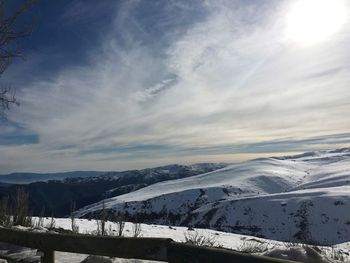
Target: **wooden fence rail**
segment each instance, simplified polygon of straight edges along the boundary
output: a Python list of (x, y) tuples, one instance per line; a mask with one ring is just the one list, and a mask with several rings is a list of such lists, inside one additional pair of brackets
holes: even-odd
[(162, 261), (173, 263), (210, 263), (219, 262), (226, 263), (230, 262), (251, 263), (293, 263), (289, 261), (240, 253), (225, 249), (201, 247), (175, 242), (171, 239), (163, 238), (141, 238), (101, 236), (97, 236), (78, 234), (64, 234), (48, 233), (25, 231), (6, 228), (0, 228), (0, 241), (31, 248), (37, 249), (43, 252), (42, 262), (47, 263), (54, 263), (54, 251), (59, 251), (124, 258), (129, 258), (149, 260)]

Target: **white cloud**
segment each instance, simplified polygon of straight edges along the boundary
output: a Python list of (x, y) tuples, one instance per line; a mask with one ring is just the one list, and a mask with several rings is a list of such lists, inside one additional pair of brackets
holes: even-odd
[[(173, 35), (167, 31), (163, 39), (143, 42), (142, 38), (149, 38), (145, 24), (134, 29), (137, 20), (133, 14), (137, 1), (120, 9), (115, 20), (115, 29), (106, 36), (100, 49), (91, 50), (91, 60), (88, 66), (68, 67), (51, 80), (34, 83), (20, 94), (22, 106), (9, 114), (12, 120), (21, 123), (39, 135), (40, 141), (38, 145), (0, 148), (0, 155), (6, 171), (19, 170), (65, 170), (64, 166), (70, 169), (134, 167), (144, 164), (150, 165), (153, 161), (140, 158), (128, 160), (120, 153), (80, 154), (85, 151), (129, 145), (165, 145), (182, 148), (242, 144), (288, 139), (305, 139), (317, 136), (347, 132), (350, 127), (350, 94), (348, 89), (350, 60), (347, 50), (349, 25), (344, 26), (343, 31), (332, 40), (310, 48), (293, 46), (283, 40), (283, 12), (285, 3), (269, 11), (265, 9), (261, 10), (257, 4), (247, 6), (240, 2), (240, 8), (236, 8), (239, 1), (215, 2), (210, 1), (206, 6), (208, 13), (205, 19), (193, 23), (181, 34), (175, 30)], [(178, 157), (171, 158), (171, 149), (165, 162), (177, 161)], [(70, 149), (56, 150), (65, 145), (73, 145)], [(157, 42), (170, 43), (160, 48)], [(129, 21), (134, 21), (130, 30)]]

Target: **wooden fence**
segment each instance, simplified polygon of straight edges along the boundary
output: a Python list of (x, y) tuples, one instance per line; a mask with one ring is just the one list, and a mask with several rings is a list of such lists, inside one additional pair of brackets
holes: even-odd
[(136, 238), (103, 236), (97, 236), (78, 234), (66, 234), (46, 233), (26, 231), (4, 228), (0, 228), (0, 241), (31, 248), (37, 249), (43, 253), (41, 262), (48, 263), (54, 263), (54, 251), (60, 251), (123, 258), (128, 258), (150, 260), (161, 261), (173, 263), (217, 263), (235, 262), (244, 263), (255, 263), (259, 262), (264, 263), (292, 263), (292, 261), (283, 260), (234, 252), (235, 251), (219, 248), (213, 248), (201, 247), (175, 242), (171, 239), (163, 238), (144, 238), (140, 237)]

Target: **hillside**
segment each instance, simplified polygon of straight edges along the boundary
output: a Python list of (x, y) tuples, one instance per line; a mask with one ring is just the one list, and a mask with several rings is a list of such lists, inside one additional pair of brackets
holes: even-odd
[[(108, 210), (122, 214), (129, 219), (137, 219), (147, 223), (168, 224), (209, 228), (243, 234), (247, 234), (279, 240), (300, 240), (306, 242), (326, 244), (333, 244), (350, 241), (350, 148), (336, 150), (311, 152), (300, 155), (280, 158), (265, 158), (248, 161), (238, 164), (231, 165), (222, 169), (192, 177), (157, 183), (133, 192), (104, 200), (105, 205)], [(84, 207), (76, 212), (81, 217), (89, 217), (95, 215), (102, 208), (102, 202)]]
[[(93, 203), (97, 202), (107, 197), (112, 197), (130, 192), (155, 183), (167, 180), (182, 178), (200, 174), (224, 167), (226, 164), (205, 163), (200, 164), (186, 165), (169, 165), (160, 167), (137, 170), (128, 170), (130, 171), (100, 173), (95, 176), (91, 176), (94, 172), (88, 172), (80, 177), (71, 177), (60, 180), (49, 180), (46, 182), (37, 182), (20, 185), (29, 193), (30, 209), (34, 215), (39, 215), (43, 213), (47, 216), (55, 215), (56, 216), (65, 216), (70, 214), (71, 201), (74, 201), (77, 208)], [(9, 196), (14, 198), (18, 184), (5, 184), (0, 186), (0, 197)], [(53, 177), (48, 176), (49, 179)], [(24, 181), (28, 179), (23, 178)]]

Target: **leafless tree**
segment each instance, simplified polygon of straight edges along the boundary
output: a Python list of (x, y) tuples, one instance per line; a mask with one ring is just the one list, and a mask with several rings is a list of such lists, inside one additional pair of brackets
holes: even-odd
[(132, 226), (132, 236), (135, 237), (140, 237), (141, 235), (142, 230), (141, 223), (140, 223), (136, 221), (135, 221)]
[(9, 200), (8, 196), (7, 196), (0, 199), (0, 225), (3, 226), (10, 226), (12, 222), (10, 213)]
[(115, 214), (114, 219), (113, 221), (115, 222), (117, 227), (116, 231), (116, 235), (120, 237), (123, 236), (123, 233), (125, 225), (125, 221), (123, 216), (121, 215), (119, 215)]
[(71, 226), (72, 232), (77, 233), (79, 233), (79, 226), (76, 224), (75, 215), (74, 213), (76, 209), (76, 203), (73, 201), (71, 201), (70, 210)]
[(29, 194), (22, 187), (18, 187), (16, 190), (15, 200), (14, 204), (13, 213), (13, 225), (29, 226), (27, 227), (32, 226), (32, 217), (30, 216), (29, 207)]
[[(19, 23), (19, 18), (23, 16), (33, 4), (36, 0), (26, 0), (11, 14), (6, 14), (6, 0), (0, 0), (0, 77), (11, 63), (14, 58), (23, 58), (22, 49), (18, 46), (19, 40), (31, 34), (33, 30), (34, 26), (34, 22), (24, 23)], [(15, 91), (8, 85), (0, 85), (0, 114), (4, 115), (4, 112), (10, 108), (10, 105), (20, 105), (16, 99), (15, 95)]]
[(52, 213), (50, 221), (46, 226), (47, 229), (52, 230), (55, 228), (56, 224), (53, 214), (54, 213)]
[(106, 227), (107, 215), (107, 211), (105, 206), (105, 202), (103, 199), (102, 206), (102, 210), (100, 212), (99, 217), (100, 218), (96, 219), (97, 227), (97, 235), (107, 235)]
[(45, 207), (42, 207), (42, 209), (39, 215), (35, 221), (34, 227), (39, 228), (45, 227), (44, 226), (44, 221)]

